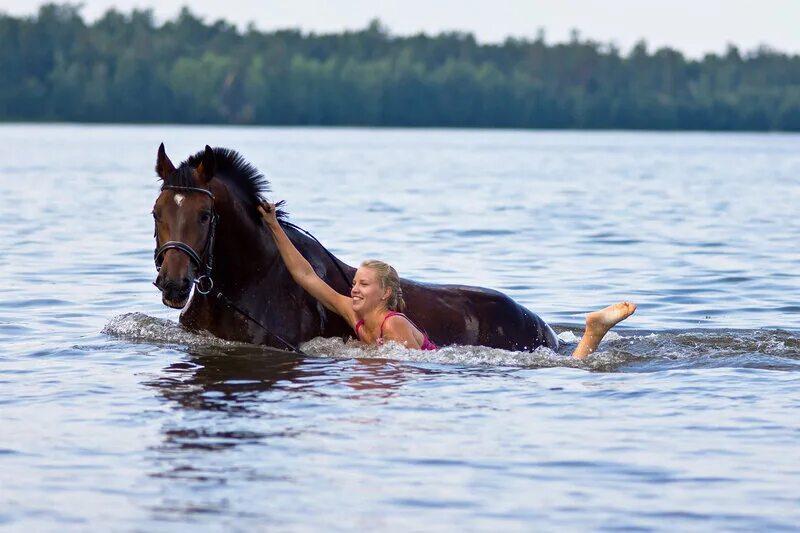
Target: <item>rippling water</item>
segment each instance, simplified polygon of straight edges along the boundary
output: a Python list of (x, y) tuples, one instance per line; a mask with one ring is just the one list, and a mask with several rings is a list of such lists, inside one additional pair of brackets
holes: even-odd
[[(795, 529), (800, 521), (800, 280), (799, 272), (800, 135), (756, 135), (323, 129), (0, 125), (0, 243), (0, 526), (21, 530), (156, 530), (190, 527), (200, 530), (358, 530), (705, 529), (732, 530)], [(304, 346), (309, 358), (184, 332), (152, 286), (152, 224), (149, 214), (158, 186), (152, 169), (161, 140), (176, 161), (208, 144), (236, 148), (272, 179), (275, 199), (286, 199), (294, 220), (351, 265), (367, 257), (385, 258), (412, 279), (485, 285), (503, 290), (550, 321), (567, 344), (563, 352), (522, 353), (454, 346), (430, 354), (318, 338)], [(640, 308), (584, 364), (567, 358), (586, 312), (622, 298), (636, 301)]]

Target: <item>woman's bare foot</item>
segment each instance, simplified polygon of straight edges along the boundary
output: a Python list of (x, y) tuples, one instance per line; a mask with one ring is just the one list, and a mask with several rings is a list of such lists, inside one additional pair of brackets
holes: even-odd
[(634, 313), (637, 307), (636, 304), (629, 302), (620, 302), (609, 306), (599, 311), (593, 312), (588, 314), (586, 320), (586, 325), (584, 334), (572, 355), (574, 358), (583, 359), (596, 350), (601, 341), (607, 332), (620, 322), (624, 320)]

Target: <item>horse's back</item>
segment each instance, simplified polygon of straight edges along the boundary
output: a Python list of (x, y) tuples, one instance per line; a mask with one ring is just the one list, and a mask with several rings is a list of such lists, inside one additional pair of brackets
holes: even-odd
[(409, 311), (437, 344), (443, 345), (450, 344), (475, 345), (514, 350), (533, 350), (539, 347), (547, 347), (555, 350), (558, 346), (558, 337), (546, 322), (537, 315), (499, 291), (478, 287), (459, 285), (438, 285), (406, 282), (403, 286)]

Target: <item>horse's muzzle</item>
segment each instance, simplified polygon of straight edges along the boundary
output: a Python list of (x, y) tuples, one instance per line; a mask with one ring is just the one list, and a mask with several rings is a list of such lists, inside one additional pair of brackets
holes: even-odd
[(160, 274), (153, 283), (162, 293), (162, 302), (166, 305), (173, 308), (180, 309), (186, 305), (192, 288), (192, 280), (188, 277), (184, 277), (178, 282), (168, 279), (164, 279)]

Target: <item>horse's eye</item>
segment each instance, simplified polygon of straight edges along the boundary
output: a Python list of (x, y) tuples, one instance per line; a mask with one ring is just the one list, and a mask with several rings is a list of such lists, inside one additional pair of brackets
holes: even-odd
[(201, 223), (205, 223), (209, 221), (210, 217), (210, 213), (206, 212), (202, 212), (201, 214), (200, 212), (200, 221)]
[(152, 215), (153, 217), (156, 222), (158, 222), (160, 219), (159, 215), (154, 211), (153, 210)]

